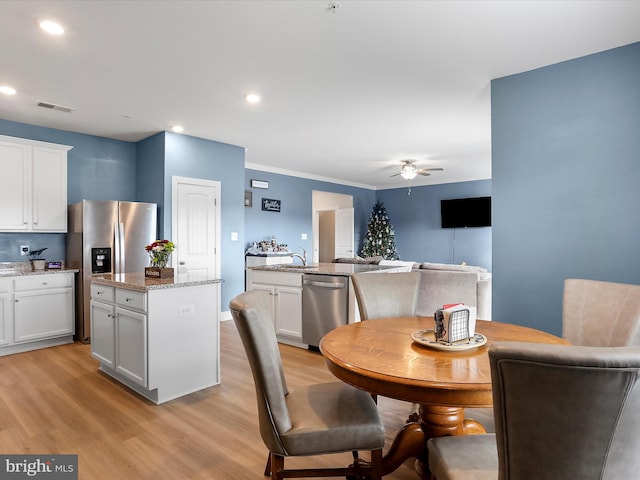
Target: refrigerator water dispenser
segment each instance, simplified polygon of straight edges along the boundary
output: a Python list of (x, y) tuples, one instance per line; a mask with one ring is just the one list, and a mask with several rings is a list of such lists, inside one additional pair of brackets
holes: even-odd
[(111, 272), (111, 248), (91, 248), (91, 268), (92, 274), (109, 273)]

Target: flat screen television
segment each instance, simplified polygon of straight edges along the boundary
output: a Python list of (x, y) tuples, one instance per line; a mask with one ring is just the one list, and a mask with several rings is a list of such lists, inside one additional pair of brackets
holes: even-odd
[(441, 200), (441, 212), (442, 228), (481, 227), (491, 226), (491, 197), (481, 197)]

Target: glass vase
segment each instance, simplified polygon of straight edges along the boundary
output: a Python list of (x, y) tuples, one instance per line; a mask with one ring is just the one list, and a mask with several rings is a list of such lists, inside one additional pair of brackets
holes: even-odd
[(166, 268), (169, 260), (170, 255), (171, 254), (167, 253), (157, 252), (151, 259), (151, 267), (158, 268)]

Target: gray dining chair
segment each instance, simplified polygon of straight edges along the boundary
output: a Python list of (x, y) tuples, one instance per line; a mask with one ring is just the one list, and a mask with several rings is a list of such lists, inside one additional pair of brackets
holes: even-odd
[[(376, 405), (369, 394), (341, 382), (312, 384), (295, 390), (288, 389), (271, 316), (271, 300), (267, 291), (251, 290), (235, 297), (230, 303), (230, 309), (241, 338), (253, 375), (255, 385), (260, 435), (269, 452), (265, 475), (271, 475), (271, 479), (329, 476), (358, 476), (368, 475), (375, 480), (381, 479), (382, 450), (385, 440), (384, 427), (379, 416)], [(355, 462), (350, 466), (334, 468), (284, 469), (284, 457), (317, 455), (353, 451)], [(371, 461), (369, 465), (359, 460), (356, 453), (361, 450), (371, 451)]]
[(489, 348), (496, 434), (489, 434), (433, 438), (428, 441), (428, 459), (433, 478), (440, 480), (527, 480), (531, 479), (554, 480), (578, 479), (582, 480), (625, 479), (637, 478), (640, 471), (640, 437), (637, 433), (640, 429), (640, 347), (592, 347), (508, 342), (494, 344)]
[(400, 272), (390, 273), (376, 272), (374, 273), (363, 273), (352, 275), (351, 277), (358, 306), (361, 320), (369, 320), (379, 318), (392, 317), (415, 316), (417, 307), (421, 276), (418, 272)]
[[(581, 279), (566, 279), (564, 283), (562, 315), (562, 337), (573, 345), (607, 347), (640, 346), (640, 285), (627, 284)], [(465, 416), (480, 422), (488, 432), (495, 432), (492, 409), (486, 408), (465, 409)]]
[(562, 337), (574, 345), (597, 346), (625, 346), (640, 345), (640, 285), (625, 284), (583, 279), (566, 279), (564, 283), (562, 318), (563, 332)]

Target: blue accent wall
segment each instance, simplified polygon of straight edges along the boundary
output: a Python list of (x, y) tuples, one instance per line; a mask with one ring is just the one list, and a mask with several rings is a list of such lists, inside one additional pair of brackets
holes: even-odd
[(561, 335), (563, 281), (568, 278), (583, 278), (636, 284), (640, 284), (640, 42), (630, 45), (493, 81), (492, 88), (493, 252), (493, 320), (522, 324)]
[[(238, 294), (244, 291), (244, 184), (244, 148), (185, 135), (163, 132), (165, 150), (164, 163), (164, 200), (158, 218), (162, 218), (164, 238), (171, 238), (172, 176), (178, 176), (221, 181), (221, 209), (222, 213), (221, 224), (221, 276), (224, 281), (221, 287), (221, 300), (220, 307), (222, 311), (228, 310), (229, 301)], [(231, 241), (231, 232), (238, 232), (238, 241)]]
[(469, 265), (481, 266), (492, 272), (491, 246), (492, 242), (492, 227), (441, 229), (440, 200), (445, 199), (491, 196), (491, 180), (480, 181), (465, 182), (428, 186), (412, 187), (410, 196), (408, 187), (378, 191), (376, 196), (384, 205), (394, 229), (397, 249), (401, 259), (409, 261), (459, 264), (465, 262)]
[(158, 230), (157, 237), (170, 238), (162, 234), (164, 230), (164, 218), (162, 214), (164, 210), (165, 190), (165, 132), (161, 132), (136, 143), (136, 174), (138, 189), (138, 198), (142, 201), (158, 204)]
[[(375, 202), (375, 191), (367, 189), (342, 185), (323, 181), (307, 179), (286, 175), (247, 169), (245, 175), (244, 190), (252, 191), (252, 207), (244, 207), (245, 229), (245, 249), (255, 241), (270, 239), (275, 236), (278, 243), (286, 243), (293, 252), (301, 253), (301, 248), (306, 249), (310, 262), (312, 257), (312, 191), (322, 191), (353, 196), (354, 218), (354, 240), (356, 251), (360, 249), (361, 241), (366, 230), (368, 218)], [(261, 204), (262, 198), (281, 200), (281, 213), (262, 211)], [(249, 187), (251, 178), (269, 182), (269, 189), (257, 189)], [(307, 233), (307, 240), (301, 240), (301, 233)]]

